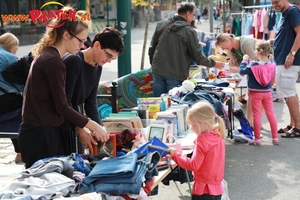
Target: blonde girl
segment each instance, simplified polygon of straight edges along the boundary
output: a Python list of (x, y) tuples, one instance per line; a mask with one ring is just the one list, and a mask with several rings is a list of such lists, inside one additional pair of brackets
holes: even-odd
[(211, 104), (205, 101), (200, 101), (195, 104), (188, 110), (187, 117), (187, 121), (191, 129), (197, 136), (195, 142), (195, 146), (192, 157), (190, 158), (185, 157), (178, 153), (175, 148), (170, 148), (170, 155), (175, 162), (181, 167), (193, 172), (194, 182), (192, 193), (192, 200), (209, 199), (220, 200), (223, 192), (222, 180), (224, 176), (225, 154), (225, 125), (223, 119), (216, 114)]
[(257, 62), (251, 62), (249, 65), (249, 61), (244, 59), (240, 66), (240, 74), (244, 75), (247, 74), (248, 76), (248, 83), (249, 97), (252, 103), (252, 109), (254, 121), (254, 131), (255, 139), (249, 141), (249, 145), (255, 145), (260, 146), (261, 144), (260, 134), (261, 130), (262, 108), (263, 107), (267, 116), (268, 120), (270, 124), (272, 135), (272, 142), (275, 146), (279, 144), (279, 140), (277, 130), (277, 120), (274, 112), (272, 92), (272, 84), (275, 78), (276, 68), (276, 64), (269, 59), (271, 48), (270, 44), (264, 41), (262, 41), (257, 43), (255, 48), (257, 57), (260, 60)]
[(15, 55), (18, 49), (19, 43), (19, 41), (17, 37), (11, 33), (6, 33), (0, 36), (0, 46), (1, 46), (7, 51)]

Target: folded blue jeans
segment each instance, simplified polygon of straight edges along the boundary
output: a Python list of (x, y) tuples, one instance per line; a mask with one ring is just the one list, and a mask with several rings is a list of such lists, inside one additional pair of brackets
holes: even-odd
[(137, 159), (138, 155), (134, 153), (124, 155), (126, 156), (99, 161), (92, 171), (88, 177), (84, 178), (82, 182), (79, 186), (79, 192), (83, 193), (94, 192), (100, 192), (110, 194), (139, 194), (144, 179), (147, 172), (152, 172), (153, 169), (160, 160), (160, 156), (158, 152), (153, 152), (155, 153), (150, 153), (140, 159)]
[(130, 154), (126, 154), (126, 155), (115, 158), (111, 158), (103, 160), (99, 160), (90, 173), (87, 177), (83, 179), (83, 183), (87, 185), (89, 185), (96, 181), (104, 180), (104, 178), (114, 178), (118, 177), (122, 178), (131, 177), (135, 171), (137, 160), (137, 155), (132, 153)]

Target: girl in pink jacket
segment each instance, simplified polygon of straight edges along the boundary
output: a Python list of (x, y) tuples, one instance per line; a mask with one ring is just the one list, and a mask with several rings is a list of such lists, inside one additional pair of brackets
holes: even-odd
[(214, 109), (211, 104), (205, 101), (200, 101), (195, 104), (188, 110), (187, 117), (187, 121), (191, 130), (197, 134), (193, 154), (191, 158), (184, 157), (173, 148), (170, 148), (170, 155), (175, 162), (181, 167), (192, 172), (194, 177), (194, 183), (192, 193), (192, 200), (209, 199), (220, 200), (224, 190), (222, 185), (222, 181), (224, 176), (225, 154), (225, 125), (223, 120), (220, 116), (216, 115)]
[(254, 121), (254, 131), (255, 139), (249, 141), (249, 145), (261, 145), (260, 135), (261, 127), (262, 109), (262, 105), (264, 109), (271, 127), (272, 137), (272, 142), (274, 146), (279, 144), (277, 129), (277, 120), (274, 112), (272, 92), (272, 84), (274, 80), (276, 71), (276, 64), (268, 59), (271, 51), (271, 47), (269, 43), (265, 41), (261, 41), (257, 43), (255, 48), (257, 57), (260, 60), (257, 62), (251, 62), (250, 65), (246, 55), (240, 66), (240, 74), (243, 75), (248, 74), (248, 87), (250, 100), (252, 103), (252, 109)]

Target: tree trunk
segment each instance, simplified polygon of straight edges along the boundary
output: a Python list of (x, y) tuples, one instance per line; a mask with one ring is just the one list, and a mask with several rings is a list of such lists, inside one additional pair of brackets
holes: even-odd
[(146, 48), (147, 40), (148, 30), (150, 18), (151, 6), (149, 2), (147, 12), (146, 23), (144, 36), (144, 40), (142, 52), (141, 63), (140, 70), (143, 70), (144, 68), (144, 61)]

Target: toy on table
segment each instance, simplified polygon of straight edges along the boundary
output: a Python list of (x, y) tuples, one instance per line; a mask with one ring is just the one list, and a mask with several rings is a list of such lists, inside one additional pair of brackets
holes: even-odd
[(173, 89), (169, 90), (168, 95), (173, 96), (179, 96), (180, 93), (183, 92), (185, 93), (190, 91), (194, 91), (195, 87), (197, 86), (197, 82), (195, 80), (191, 79), (183, 81), (182, 85), (178, 87), (174, 87)]
[(216, 80), (217, 78), (216, 79), (215, 73), (211, 72), (209, 72), (208, 75), (209, 81)]
[(133, 142), (132, 149), (133, 150), (138, 148), (145, 143), (146, 143), (146, 142), (142, 133), (140, 133), (136, 135), (134, 140), (131, 142)]
[(227, 52), (222, 50), (219, 48), (215, 48), (215, 55), (211, 55), (207, 57), (214, 60), (214, 61), (225, 62), (229, 59)]

